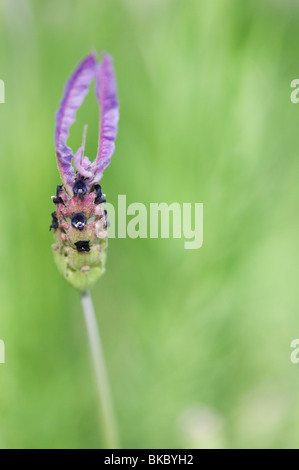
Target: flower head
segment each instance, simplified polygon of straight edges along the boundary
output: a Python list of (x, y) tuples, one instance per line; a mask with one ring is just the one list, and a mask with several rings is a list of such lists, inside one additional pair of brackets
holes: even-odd
[[(119, 114), (116, 85), (112, 59), (108, 54), (103, 54), (102, 62), (98, 64), (95, 54), (91, 54), (81, 62), (67, 83), (63, 97), (56, 118), (55, 143), (58, 167), (63, 184), (57, 186), (56, 195), (51, 198), (56, 206), (56, 211), (52, 213), (52, 222), (50, 228), (54, 230), (55, 244), (52, 246), (56, 263), (64, 278), (75, 287), (81, 290), (89, 288), (104, 271), (105, 259), (105, 249), (107, 245), (107, 213), (103, 206), (106, 200), (101, 187), (98, 183), (102, 177), (104, 169), (108, 166), (114, 152)], [(93, 79), (95, 79), (97, 100), (100, 108), (100, 121), (98, 150), (93, 163), (84, 155), (87, 126), (84, 126), (82, 143), (78, 150), (74, 153), (67, 143), (70, 127), (75, 121), (77, 109), (81, 106)]]

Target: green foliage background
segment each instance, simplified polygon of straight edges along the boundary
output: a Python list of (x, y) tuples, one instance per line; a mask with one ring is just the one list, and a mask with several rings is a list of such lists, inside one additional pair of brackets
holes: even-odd
[[(0, 338), (6, 342), (6, 364), (0, 364), (0, 448), (85, 448), (102, 446), (97, 409), (96, 394), (79, 297), (58, 275), (51, 253), (52, 234), (48, 230), (53, 205), (50, 199), (60, 181), (53, 146), (54, 120), (65, 82), (79, 61), (92, 50), (106, 50), (114, 56), (121, 108), (120, 128), (114, 157), (101, 182), (110, 202), (116, 204), (118, 194), (127, 194), (127, 202), (204, 202), (204, 244), (200, 250), (184, 250), (182, 240), (114, 239), (109, 242), (107, 272), (92, 291), (103, 339), (123, 446), (128, 448), (203, 447), (299, 447), (299, 366), (290, 363), (291, 341), (299, 336), (298, 252), (299, 107), (290, 102), (290, 82), (299, 76), (299, 5), (292, 0), (213, 0), (146, 0), (58, 1), (0, 0), (0, 77), (6, 85), (6, 103), (0, 105), (0, 175), (1, 221), (0, 244)], [(83, 123), (89, 122), (87, 156), (94, 157), (97, 145), (98, 112), (93, 92), (80, 111), (69, 140), (74, 149), (80, 145)]]

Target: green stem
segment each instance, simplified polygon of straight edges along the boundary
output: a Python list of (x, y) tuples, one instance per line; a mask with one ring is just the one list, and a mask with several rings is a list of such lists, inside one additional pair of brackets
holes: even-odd
[(105, 446), (110, 449), (119, 448), (118, 435), (112, 400), (108, 378), (98, 326), (91, 296), (89, 291), (84, 291), (81, 295), (82, 304), (88, 335), (92, 359), (95, 374), (99, 397), (100, 411), (101, 411), (103, 426), (103, 436), (105, 440)]

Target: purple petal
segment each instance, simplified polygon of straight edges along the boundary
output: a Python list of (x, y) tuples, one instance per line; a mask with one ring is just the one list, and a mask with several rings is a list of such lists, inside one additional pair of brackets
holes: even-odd
[(96, 91), (98, 102), (100, 106), (100, 121), (99, 144), (97, 156), (96, 160), (92, 165), (94, 175), (93, 182), (97, 182), (101, 179), (103, 171), (109, 164), (115, 148), (114, 142), (116, 137), (119, 117), (119, 107), (117, 97), (117, 90), (112, 58), (107, 54), (103, 54), (103, 61), (97, 66), (96, 79)]
[(86, 178), (90, 178), (94, 175), (93, 174), (92, 172), (87, 170), (87, 169), (91, 164), (88, 158), (84, 157), (85, 147), (87, 129), (87, 125), (86, 124), (84, 128), (83, 135), (82, 144), (76, 153), (74, 157), (74, 165), (78, 173), (82, 176)]
[(56, 121), (55, 142), (58, 166), (61, 177), (66, 188), (69, 192), (74, 182), (74, 170), (72, 164), (73, 152), (66, 144), (69, 134), (69, 130), (75, 119), (77, 109), (80, 107), (88, 91), (89, 86), (95, 75), (96, 71), (96, 58), (94, 54), (91, 54), (82, 61), (66, 85), (64, 95), (60, 107), (56, 116)]
[(84, 147), (80, 147), (76, 153), (74, 157), (74, 164), (76, 169), (80, 175), (86, 178), (90, 178), (94, 175), (93, 174), (92, 172), (87, 170), (87, 167), (90, 166), (90, 162), (88, 161), (87, 163), (83, 158), (83, 162), (82, 160), (82, 156), (84, 151)]

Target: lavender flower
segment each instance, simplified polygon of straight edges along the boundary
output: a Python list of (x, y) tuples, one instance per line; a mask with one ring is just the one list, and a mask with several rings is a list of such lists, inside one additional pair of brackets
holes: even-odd
[[(50, 229), (54, 230), (55, 243), (52, 247), (57, 267), (65, 279), (77, 289), (84, 291), (90, 287), (105, 270), (105, 249), (107, 245), (107, 227), (106, 212), (102, 204), (107, 201), (99, 183), (105, 169), (109, 164), (114, 151), (119, 115), (116, 84), (112, 59), (108, 54), (103, 54), (102, 62), (98, 64), (95, 54), (91, 54), (81, 62), (67, 83), (62, 101), (56, 117), (55, 143), (58, 167), (62, 180), (62, 185), (57, 186), (56, 195), (51, 198), (56, 205), (56, 211), (52, 213), (52, 222)], [(96, 83), (96, 94), (100, 110), (100, 122), (98, 151), (93, 163), (84, 155), (87, 126), (84, 127), (82, 144), (75, 154), (67, 144), (70, 126), (75, 122), (77, 108), (81, 106), (88, 91), (90, 84), (95, 77)]]

